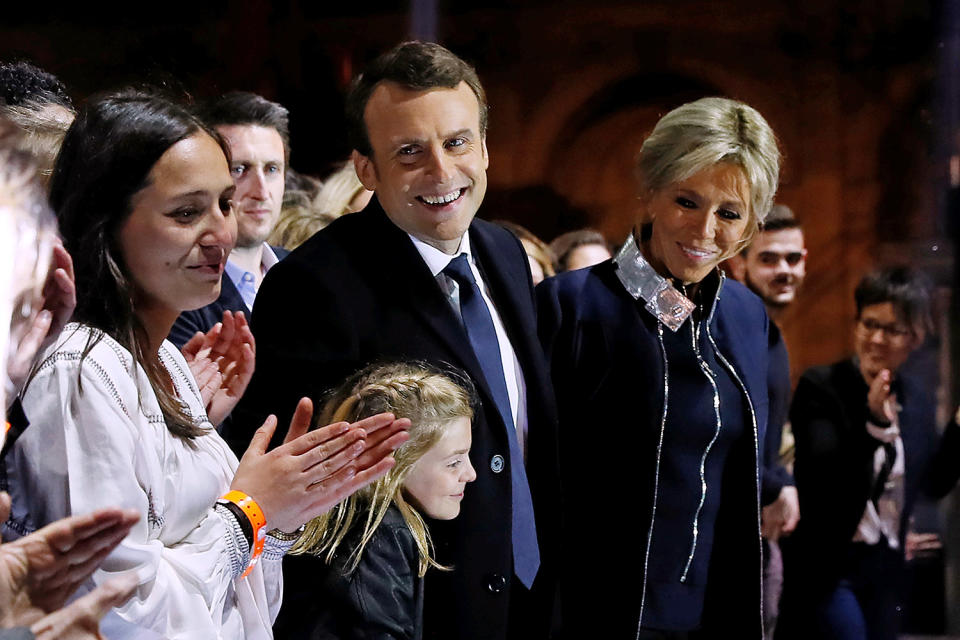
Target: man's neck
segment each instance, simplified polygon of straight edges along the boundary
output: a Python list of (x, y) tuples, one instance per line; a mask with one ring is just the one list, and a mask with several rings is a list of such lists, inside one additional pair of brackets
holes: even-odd
[(258, 287), (262, 279), (262, 272), (263, 242), (251, 247), (243, 247), (237, 246), (231, 252), (229, 258), (230, 262), (243, 269), (253, 274)]
[(770, 319), (779, 325), (779, 323), (787, 307), (785, 306), (780, 306), (766, 304), (767, 313)]

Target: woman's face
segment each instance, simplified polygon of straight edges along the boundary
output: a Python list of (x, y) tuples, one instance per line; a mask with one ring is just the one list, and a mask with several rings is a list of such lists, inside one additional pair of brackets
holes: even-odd
[(868, 385), (882, 370), (887, 370), (893, 375), (913, 351), (923, 343), (923, 336), (912, 329), (910, 325), (898, 316), (892, 302), (884, 302), (866, 306), (862, 310), (856, 324), (854, 335), (854, 350), (859, 359), (860, 370)]
[(651, 263), (664, 275), (671, 275), (685, 283), (701, 282), (719, 263), (733, 255), (741, 248), (740, 240), (744, 238), (748, 230), (750, 194), (748, 184), (742, 170), (736, 165), (721, 163), (703, 170), (686, 179), (670, 185), (649, 195), (643, 204), (646, 208), (646, 219), (652, 222), (652, 234), (650, 240)]
[(199, 132), (169, 147), (148, 174), (148, 185), (133, 195), (131, 213), (119, 231), (118, 238), (123, 261), (136, 288), (135, 306), (138, 314), (155, 311), (171, 314), (204, 306), (218, 298), (225, 262), (237, 238), (237, 222), (231, 210), (231, 197), (235, 189), (225, 157), (219, 145), (207, 133)]
[(471, 421), (465, 417), (455, 419), (448, 424), (441, 439), (416, 462), (404, 481), (403, 485), (407, 499), (424, 515), (437, 520), (450, 520), (456, 518), (459, 514), (466, 484), (476, 479), (476, 473), (469, 459), (469, 451), (471, 444)]

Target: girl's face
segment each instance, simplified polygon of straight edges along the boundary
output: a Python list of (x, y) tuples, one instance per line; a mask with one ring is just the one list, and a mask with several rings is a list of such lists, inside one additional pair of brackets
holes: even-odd
[(476, 480), (476, 473), (469, 459), (469, 451), (471, 444), (471, 421), (464, 416), (449, 422), (441, 439), (416, 462), (404, 482), (405, 495), (410, 502), (424, 515), (437, 520), (449, 520), (458, 517), (466, 483)]
[(169, 147), (151, 169), (147, 186), (132, 196), (132, 211), (119, 231), (119, 243), (124, 263), (136, 288), (136, 305), (138, 313), (160, 311), (174, 317), (182, 311), (202, 307), (218, 298), (225, 262), (237, 238), (237, 223), (231, 209), (231, 198), (235, 189), (224, 154), (219, 145), (207, 133), (199, 132)]

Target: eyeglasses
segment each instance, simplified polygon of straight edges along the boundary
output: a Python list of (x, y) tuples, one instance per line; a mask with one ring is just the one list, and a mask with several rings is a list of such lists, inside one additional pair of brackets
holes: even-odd
[(884, 324), (870, 318), (859, 318), (857, 326), (858, 330), (866, 336), (872, 336), (877, 330), (881, 331), (886, 338), (892, 341), (905, 339), (913, 334), (912, 330), (901, 325)]

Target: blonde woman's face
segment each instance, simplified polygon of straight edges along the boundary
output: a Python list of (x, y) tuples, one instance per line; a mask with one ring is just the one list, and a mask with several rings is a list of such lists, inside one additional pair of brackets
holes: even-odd
[(476, 473), (469, 459), (469, 451), (471, 444), (471, 421), (465, 417), (459, 417), (448, 423), (440, 440), (417, 461), (405, 480), (403, 485), (407, 499), (425, 516), (438, 520), (450, 520), (456, 518), (459, 514), (466, 484), (476, 479)]
[(686, 179), (670, 185), (649, 195), (642, 205), (646, 207), (646, 219), (653, 222), (650, 243), (651, 262), (665, 275), (677, 278), (684, 283), (698, 283), (722, 261), (732, 256), (742, 248), (741, 241), (746, 235), (750, 218), (750, 193), (747, 181), (740, 166), (728, 164), (718, 164), (703, 170)]

